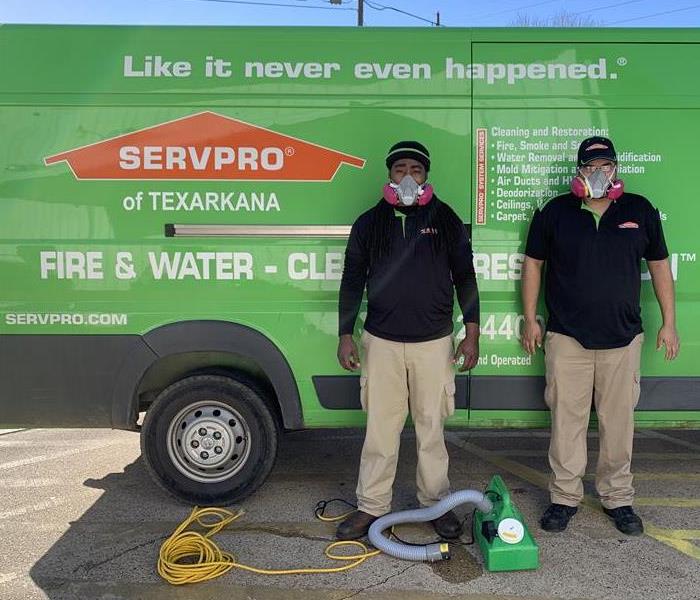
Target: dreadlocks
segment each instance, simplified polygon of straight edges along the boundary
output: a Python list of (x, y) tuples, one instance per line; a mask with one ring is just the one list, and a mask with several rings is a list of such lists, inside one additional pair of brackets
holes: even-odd
[[(418, 208), (418, 228), (436, 228), (440, 235), (430, 235), (433, 253), (437, 253), (444, 248), (451, 248), (457, 243), (463, 224), (452, 209), (446, 204), (442, 202), (434, 195), (431, 201), (423, 208)], [(394, 222), (394, 207), (383, 199), (373, 208), (372, 217), (369, 227), (369, 250), (370, 260), (373, 264), (380, 259), (391, 254)]]

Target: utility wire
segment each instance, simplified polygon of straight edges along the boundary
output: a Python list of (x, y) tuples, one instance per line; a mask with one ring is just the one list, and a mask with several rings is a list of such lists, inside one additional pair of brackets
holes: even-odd
[[(342, 3), (343, 6), (350, 6), (350, 5), (355, 3), (355, 0), (341, 0), (337, 3), (335, 3), (331, 0), (318, 0), (320, 1), (332, 4), (336, 4), (339, 5)], [(300, 2), (306, 2), (310, 0), (295, 0), (293, 1)], [(326, 8), (324, 7), (318, 7), (321, 8)]]
[(628, 22), (635, 21), (658, 16), (661, 16), (674, 13), (700, 8), (700, 4), (694, 5), (677, 9), (665, 11), (633, 18), (616, 21), (609, 23), (611, 25)]
[(249, 5), (260, 6), (289, 7), (301, 9), (311, 9), (332, 10), (337, 11), (341, 10), (348, 11), (356, 11), (352, 8), (345, 8), (341, 6), (323, 6), (313, 5), (291, 4), (268, 2), (264, 2), (249, 0), (187, 0), (190, 1), (207, 2), (227, 4)]
[(603, 6), (596, 7), (582, 11), (578, 11), (572, 14), (580, 15), (596, 11), (597, 10), (603, 10), (620, 6), (637, 3), (644, 0), (626, 0), (628, 1), (621, 2), (614, 4)]
[[(390, 10), (406, 15), (431, 24), (432, 25), (439, 25), (434, 21), (409, 12), (399, 9), (393, 6), (388, 6), (375, 3), (365, 0), (364, 4), (377, 11)], [(440, 26), (444, 26), (441, 23)]]
[(514, 8), (508, 9), (503, 10), (491, 13), (476, 15), (472, 18), (477, 19), (489, 17), (511, 12), (535, 7), (561, 1), (559, 0), (545, 0), (534, 4), (522, 5)]

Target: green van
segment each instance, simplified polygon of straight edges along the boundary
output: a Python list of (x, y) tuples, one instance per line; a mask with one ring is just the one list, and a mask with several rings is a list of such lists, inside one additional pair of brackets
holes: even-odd
[(420, 139), (433, 155), (431, 182), (470, 227), (482, 306), (481, 359), (471, 374), (457, 377), (456, 410), (448, 425), (459, 427), (541, 427), (550, 422), (543, 401), (542, 354), (528, 357), (518, 345), (523, 323), (518, 292), (524, 241), (533, 209), (568, 188), (579, 141), (594, 134), (612, 137), (620, 154), (620, 174), (629, 190), (646, 195), (661, 211), (677, 287), (678, 324), (684, 348), (676, 362), (666, 364), (653, 345), (661, 317), (647, 276), (642, 292), (647, 338), (643, 358), (642, 396), (636, 415), (639, 426), (697, 427), (700, 423), (700, 271), (698, 263), (700, 209), (694, 191), (700, 133), (700, 30), (586, 29), (416, 29), (0, 26), (0, 283), (0, 427), (107, 427), (141, 431), (143, 454), (158, 483), (176, 496), (194, 503), (231, 502), (251, 493), (263, 482), (274, 462), (279, 431), (306, 428), (362, 426), (358, 377), (342, 371), (336, 361), (338, 292), (345, 243), (352, 221), (378, 199), (387, 176), (382, 157), (397, 139)]

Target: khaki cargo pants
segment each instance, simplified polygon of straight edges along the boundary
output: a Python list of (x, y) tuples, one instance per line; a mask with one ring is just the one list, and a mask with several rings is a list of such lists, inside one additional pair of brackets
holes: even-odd
[(595, 404), (599, 425), (599, 451), (595, 483), (603, 507), (610, 509), (632, 504), (634, 493), (630, 468), (631, 464), (634, 430), (633, 412), (639, 398), (640, 388), (640, 359), (643, 334), (637, 335), (627, 347), (592, 351), (583, 347), (573, 338), (559, 333), (547, 332), (545, 340), (545, 356), (546, 378), (545, 400), (551, 411), (552, 422), (549, 458), (552, 474), (549, 487), (551, 502), (576, 507), (583, 497), (582, 477), (585, 473), (587, 458), (587, 434), (592, 398)]
[(357, 489), (358, 509), (378, 517), (391, 511), (392, 489), (396, 471), (401, 433), (410, 410), (416, 433), (418, 461), (416, 479), (418, 500), (422, 506), (431, 506), (449, 493), (448, 468), (448, 457), (443, 434), (443, 420), (454, 412), (455, 382), (453, 364), (453, 341), (451, 335), (434, 341), (415, 343), (402, 343), (385, 340), (364, 332), (362, 338), (361, 404), (367, 415), (367, 427), (361, 458)]

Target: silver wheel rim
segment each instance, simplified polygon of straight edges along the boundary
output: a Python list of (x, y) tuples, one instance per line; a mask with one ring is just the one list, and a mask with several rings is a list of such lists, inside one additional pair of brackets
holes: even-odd
[(169, 456), (177, 470), (191, 480), (206, 483), (217, 483), (227, 480), (242, 469), (250, 455), (250, 428), (240, 413), (224, 403), (212, 400), (194, 403), (179, 411), (170, 424), (167, 435), (167, 449)]

